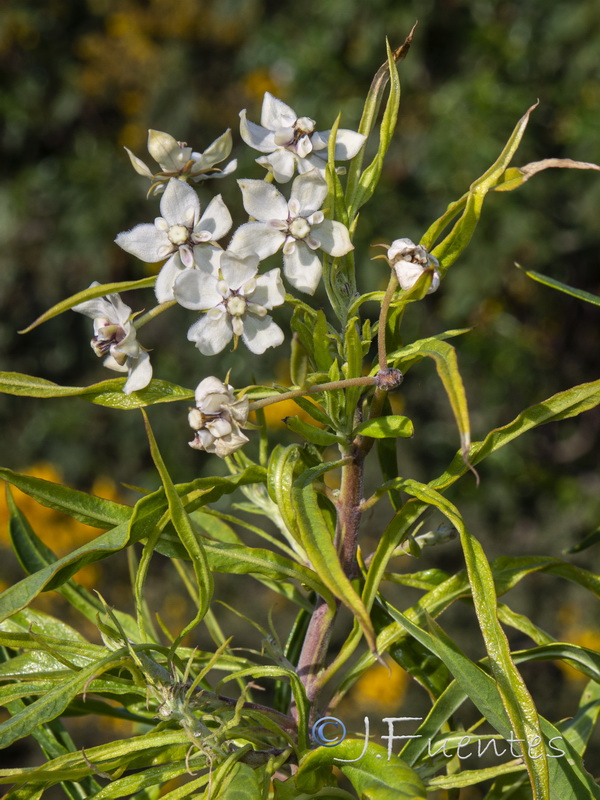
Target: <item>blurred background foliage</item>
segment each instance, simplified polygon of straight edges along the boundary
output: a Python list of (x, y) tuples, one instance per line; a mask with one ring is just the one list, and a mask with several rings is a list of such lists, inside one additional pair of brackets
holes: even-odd
[[(229, 126), (233, 130), (239, 177), (263, 177), (236, 129), (240, 108), (258, 121), (263, 92), (269, 90), (326, 130), (341, 110), (343, 127), (356, 128), (370, 80), (385, 57), (385, 36), (397, 47), (419, 19), (413, 47), (400, 69), (403, 94), (398, 127), (377, 195), (363, 212), (357, 241), (359, 289), (365, 292), (385, 285), (387, 268), (370, 246), (405, 236), (416, 239), (495, 159), (519, 117), (539, 98), (515, 164), (556, 156), (600, 162), (600, 5), (594, 0), (546, 3), (541, 0), (323, 0), (313, 3), (265, 0), (45, 0), (23, 0), (0, 10), (0, 89), (2, 169), (0, 188), (0, 368), (25, 372), (70, 385), (83, 385), (110, 377), (90, 350), (90, 321), (70, 312), (21, 337), (15, 333), (53, 304), (96, 281), (121, 281), (143, 277), (148, 268), (113, 245), (115, 234), (158, 215), (158, 200), (145, 200), (147, 182), (132, 171), (123, 144), (145, 160), (147, 128), (165, 130), (201, 151)], [(600, 179), (593, 173), (552, 170), (535, 177), (516, 193), (489, 196), (475, 238), (435, 295), (410, 308), (403, 328), (406, 341), (456, 327), (474, 327), (455, 342), (469, 398), (474, 440), (511, 419), (523, 408), (571, 385), (598, 378), (598, 310), (533, 283), (514, 267), (515, 262), (599, 295)], [(452, 494), (491, 555), (539, 552), (555, 556), (598, 525), (600, 489), (597, 461), (600, 415), (591, 411), (579, 419), (546, 427), (498, 453), (481, 467), (481, 489), (467, 479)], [(50, 461), (71, 485), (89, 489), (101, 475), (114, 482), (156, 487), (140, 415), (100, 408), (76, 399), (49, 402), (0, 396), (1, 464), (17, 469)], [(286, 346), (251, 360), (243, 349), (207, 360), (184, 337), (191, 313), (176, 308), (143, 330), (142, 342), (152, 349), (156, 376), (192, 387), (208, 373), (222, 377), (231, 366), (233, 385), (286, 379)], [(448, 405), (431, 365), (423, 363), (410, 373), (393, 405), (415, 420), (416, 437), (401, 443), (400, 460), (406, 475), (427, 481), (442, 471), (459, 445)], [(185, 406), (172, 404), (151, 409), (150, 418), (174, 479), (186, 481), (206, 470), (207, 457), (190, 449)], [(549, 631), (558, 638), (565, 629), (585, 631), (591, 620), (565, 593), (565, 613), (548, 620)], [(202, 207), (220, 191), (240, 224), (244, 217), (234, 179), (200, 185)], [(452, 571), (463, 563), (457, 547), (447, 545), (424, 561)], [(518, 609), (526, 613), (541, 599), (530, 587), (551, 586), (550, 578), (533, 577)], [(152, 306), (151, 291), (125, 298), (136, 309)], [(276, 405), (268, 416), (275, 440), (282, 428)], [(370, 530), (378, 529), (390, 512), (378, 511)]]

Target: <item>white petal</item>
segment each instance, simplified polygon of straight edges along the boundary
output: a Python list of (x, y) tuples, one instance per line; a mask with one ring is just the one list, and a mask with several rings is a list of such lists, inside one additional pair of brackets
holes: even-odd
[(128, 372), (128, 368), (125, 363), (121, 364), (110, 354), (103, 362), (103, 366), (109, 369), (119, 372)]
[(223, 300), (222, 296), (217, 290), (217, 281), (213, 276), (208, 276), (199, 270), (192, 269), (181, 272), (175, 282), (173, 290), (174, 297), (180, 305), (193, 310), (207, 310), (216, 306)]
[(184, 267), (178, 255), (179, 254), (175, 254), (166, 261), (158, 274), (155, 286), (155, 294), (159, 303), (163, 303), (174, 299), (173, 289), (175, 281), (183, 271)]
[(292, 185), (291, 194), (291, 199), (296, 200), (299, 205), (299, 216), (306, 217), (321, 208), (327, 195), (327, 184), (325, 180), (322, 176), (316, 169), (313, 169), (296, 177)]
[(354, 247), (351, 243), (348, 230), (342, 223), (332, 220), (326, 219), (311, 228), (311, 236), (319, 243), (322, 250), (327, 253), (335, 257), (339, 257), (351, 251)]
[(314, 169), (325, 179), (325, 174), (327, 162), (327, 154), (325, 150), (320, 153), (313, 152), (304, 158), (297, 160), (298, 171), (300, 174), (304, 174)]
[(244, 208), (250, 216), (259, 221), (266, 222), (272, 219), (283, 220), (287, 219), (287, 203), (284, 197), (272, 184), (259, 180), (242, 179), (237, 181), (242, 193)]
[(255, 253), (262, 260), (276, 252), (281, 246), (285, 240), (285, 234), (264, 222), (250, 222), (239, 227), (235, 232), (229, 244), (229, 249), (237, 252), (243, 255), (251, 253)]
[(293, 127), (297, 119), (297, 115), (295, 111), (285, 103), (266, 92), (264, 96), (261, 113), (261, 125), (265, 128), (274, 131), (279, 128)]
[(313, 147), (310, 138), (306, 135), (302, 135), (296, 144), (295, 150), (299, 157), (303, 158), (313, 151)]
[[(364, 144), (366, 137), (358, 132), (346, 129), (339, 129), (337, 133), (334, 156), (336, 160), (347, 160), (353, 158)], [(330, 131), (326, 131), (313, 134), (312, 138), (313, 146), (317, 149), (322, 149), (319, 145), (323, 142), (325, 147), (330, 135)]]
[(195, 164), (193, 169), (208, 169), (222, 161), (230, 155), (232, 148), (232, 139), (231, 130), (229, 129), (211, 143), (201, 155), (193, 154)]
[(160, 207), (162, 217), (166, 220), (169, 225), (188, 225), (196, 221), (200, 215), (200, 204), (195, 190), (186, 183), (175, 178), (171, 178), (161, 198)]
[(129, 231), (120, 233), (115, 240), (116, 244), (129, 253), (146, 262), (152, 263), (163, 260), (174, 249), (165, 231), (158, 230), (154, 224), (139, 224)]
[(293, 154), (284, 148), (279, 148), (269, 155), (259, 157), (256, 162), (263, 166), (273, 173), (275, 180), (280, 183), (287, 183), (291, 178), (294, 173), (295, 169), (296, 160)]
[(228, 250), (223, 252), (221, 259), (220, 267), (223, 278), (229, 288), (233, 290), (237, 290), (245, 283), (253, 278), (256, 274), (258, 267), (258, 257), (252, 254), (242, 256)]
[(129, 157), (133, 167), (137, 173), (147, 178), (152, 179), (153, 175), (148, 167), (141, 159), (137, 157), (126, 147), (123, 149), (125, 149)]
[(182, 148), (174, 137), (167, 133), (154, 130), (149, 130), (148, 135), (148, 150), (152, 156), (159, 164), (163, 171), (171, 171), (178, 172), (184, 165), (191, 155), (191, 148)]
[(311, 295), (313, 294), (320, 280), (322, 272), (322, 264), (317, 254), (310, 249), (302, 242), (298, 242), (293, 251), (288, 254), (284, 255), (284, 273), (288, 281), (298, 290)]
[(206, 231), (211, 234), (211, 241), (220, 239), (227, 234), (231, 227), (233, 222), (231, 215), (220, 194), (211, 200), (200, 220), (195, 227), (195, 231)]
[[(106, 318), (110, 320), (113, 309), (112, 303), (105, 297), (97, 297), (78, 304), (72, 307), (72, 310), (85, 315), (93, 319), (98, 318)], [(92, 288), (100, 285), (99, 281), (93, 281), (88, 288)]]
[(194, 262), (197, 268), (205, 273), (216, 277), (218, 272), (221, 257), (223, 250), (219, 247), (209, 244), (199, 244), (193, 247), (194, 257)]
[(284, 340), (284, 334), (280, 327), (268, 316), (260, 318), (250, 314), (244, 316), (244, 330), (242, 335), (242, 339), (250, 351), (256, 354), (263, 354), (267, 348), (280, 345)]
[(272, 152), (276, 147), (273, 132), (253, 123), (246, 118), (246, 110), (240, 111), (240, 134), (244, 142), (254, 149), (266, 153)]
[(123, 392), (126, 394), (143, 389), (148, 385), (152, 377), (152, 367), (150, 361), (149, 354), (144, 350), (140, 350), (138, 358), (134, 360), (132, 359), (128, 365), (130, 369), (129, 377), (123, 388)]
[(285, 299), (285, 290), (281, 279), (280, 268), (270, 270), (256, 279), (256, 289), (248, 296), (248, 301), (268, 309), (271, 309), (284, 303)]
[(417, 263), (401, 260), (394, 263), (394, 268), (400, 285), (403, 290), (406, 291), (410, 290), (421, 276), (423, 274), (424, 270), (422, 266)]
[[(195, 403), (206, 413), (216, 413), (222, 404), (228, 402), (233, 402), (233, 396), (229, 387), (217, 378), (213, 376), (209, 376), (201, 381), (196, 388), (195, 393)], [(216, 407), (212, 406), (203, 405), (204, 401), (209, 395), (216, 396), (221, 396)]]
[(195, 342), (198, 349), (205, 355), (214, 355), (221, 352), (231, 340), (233, 335), (229, 314), (223, 313), (219, 318), (212, 318), (206, 315), (191, 326), (187, 336), (188, 340)]

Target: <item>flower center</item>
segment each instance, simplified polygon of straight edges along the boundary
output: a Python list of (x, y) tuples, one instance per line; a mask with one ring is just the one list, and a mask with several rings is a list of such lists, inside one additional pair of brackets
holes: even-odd
[(311, 228), (307, 220), (301, 217), (293, 219), (289, 226), (289, 232), (294, 238), (299, 239), (303, 239), (307, 237), (310, 232)]
[(125, 330), (119, 325), (115, 325), (106, 320), (106, 324), (103, 324), (98, 330), (98, 335), (92, 338), (90, 344), (96, 355), (100, 357), (106, 354), (112, 346), (117, 344), (125, 338)]
[(185, 226), (177, 224), (170, 226), (168, 230), (167, 235), (172, 244), (178, 246), (183, 244), (188, 241), (189, 235), (189, 231)]
[(226, 300), (227, 309), (228, 313), (233, 316), (238, 317), (242, 316), (246, 311), (246, 300), (242, 297), (238, 295), (234, 295)]

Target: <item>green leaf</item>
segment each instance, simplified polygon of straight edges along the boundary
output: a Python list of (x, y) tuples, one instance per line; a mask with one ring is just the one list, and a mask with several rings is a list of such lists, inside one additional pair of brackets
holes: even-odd
[(340, 465), (338, 461), (308, 469), (293, 484), (292, 493), (301, 542), (314, 570), (330, 592), (349, 608), (356, 617), (364, 633), (371, 650), (375, 650), (375, 636), (372, 624), (368, 613), (343, 569), (333, 539), (333, 532), (329, 527), (326, 516), (319, 506), (317, 495), (312, 483), (326, 471)]
[(261, 800), (265, 797), (264, 790), (264, 771), (252, 769), (248, 764), (242, 763), (237, 763), (231, 773), (231, 776), (226, 786), (219, 789), (219, 796), (220, 800)]
[(388, 415), (388, 416), (371, 419), (365, 421), (354, 429), (352, 436), (362, 435), (377, 439), (390, 438), (408, 438), (414, 435), (414, 430), (412, 421), (406, 417), (398, 415)]
[(600, 525), (596, 529), (584, 537), (582, 541), (565, 551), (563, 551), (569, 554), (580, 552), (588, 548), (597, 544), (600, 540)]
[(399, 758), (379, 745), (369, 742), (364, 753), (365, 744), (364, 740), (346, 739), (334, 747), (320, 747), (312, 751), (301, 761), (295, 778), (298, 788), (307, 791), (314, 791), (325, 779), (332, 766), (338, 767), (350, 782), (362, 800), (425, 800), (426, 794), (425, 788), (418, 774)]
[(80, 669), (36, 701), (28, 705), (8, 720), (0, 725), (0, 749), (6, 747), (15, 741), (28, 735), (38, 726), (59, 716), (63, 712), (74, 697), (84, 691), (87, 684), (92, 678), (96, 677), (106, 670), (123, 664), (123, 657), (127, 652), (123, 649), (111, 653), (86, 667)]
[(174, 527), (191, 560), (196, 580), (198, 603), (198, 610), (196, 616), (186, 625), (177, 638), (178, 643), (185, 635), (196, 627), (208, 610), (214, 589), (214, 583), (205, 552), (199, 537), (197, 537), (189, 517), (175, 488), (159, 450), (146, 414), (142, 411), (150, 446), (151, 454), (164, 486), (170, 516)]
[(25, 607), (41, 592), (60, 587), (83, 566), (103, 559), (125, 548), (130, 544), (147, 536), (154, 529), (165, 509), (166, 504), (163, 489), (141, 498), (136, 504), (129, 522), (123, 523), (96, 538), (11, 586), (0, 595), (0, 622)]
[(153, 287), (156, 280), (156, 276), (141, 279), (141, 280), (121, 282), (100, 285), (90, 287), (60, 302), (45, 312), (26, 328), (18, 332), (24, 334), (32, 330), (44, 322), (72, 308), (78, 304), (92, 299), (126, 291)]
[[(388, 41), (386, 44), (388, 57), (387, 68), (389, 79), (389, 94), (379, 133), (379, 145), (375, 157), (359, 178), (357, 187), (354, 183), (354, 174), (349, 175), (347, 196), (348, 200), (349, 218), (351, 224), (359, 210), (372, 196), (379, 181), (383, 167), (383, 162), (395, 130), (400, 102), (400, 85), (394, 54), (391, 50)], [(380, 104), (383, 87), (381, 83), (375, 89), (371, 88), (372, 96), (367, 98), (367, 103), (371, 106)], [(370, 98), (375, 102), (369, 103)], [(367, 124), (373, 120), (372, 116)], [(366, 112), (370, 115), (370, 110)]]
[(284, 417), (284, 422), (289, 429), (303, 437), (306, 440), (318, 446), (331, 446), (339, 443), (340, 439), (336, 434), (316, 427), (303, 421), (298, 416)]
[(192, 390), (160, 380), (152, 380), (148, 386), (143, 389), (127, 395), (122, 392), (127, 378), (117, 378), (108, 380), (86, 387), (65, 387), (44, 379), (15, 372), (0, 372), (0, 393), (38, 398), (79, 397), (100, 405), (127, 410), (139, 408), (159, 403), (193, 399), (194, 395)]
[(324, 312), (319, 308), (316, 316), (312, 333), (314, 352), (314, 360), (317, 371), (328, 372), (334, 359), (329, 336), (329, 329)]
[(555, 279), (543, 275), (537, 272), (524, 269), (518, 264), (514, 264), (530, 278), (544, 285), (576, 298), (600, 307), (600, 296), (595, 295), (583, 290), (576, 289)]
[[(9, 530), (12, 546), (21, 566), (29, 575), (57, 562), (57, 558), (53, 551), (44, 544), (35, 533), (25, 516), (17, 507), (7, 487), (7, 499), (10, 517), (9, 522)], [(104, 612), (104, 607), (97, 597), (70, 578), (57, 589), (72, 606), (82, 613), (89, 620), (95, 624), (98, 614)], [(124, 612), (115, 611), (124, 630), (131, 639), (136, 640), (139, 633), (132, 617)], [(11, 621), (17, 619), (18, 615), (12, 615)]]
[(9, 469), (0, 467), (0, 477), (34, 499), (40, 504), (71, 516), (84, 524), (103, 529), (108, 529), (127, 521), (131, 515), (132, 507), (69, 488), (63, 485), (32, 476), (15, 472)]
[[(443, 276), (469, 243), (479, 220), (485, 196), (501, 179), (520, 143), (531, 113), (537, 105), (536, 102), (519, 121), (498, 158), (479, 179), (472, 184), (468, 192), (458, 201), (450, 206), (445, 214), (431, 226), (419, 242), (428, 249), (440, 262), (440, 271)], [(432, 245), (449, 222), (462, 211), (461, 216), (445, 239), (432, 250)]]

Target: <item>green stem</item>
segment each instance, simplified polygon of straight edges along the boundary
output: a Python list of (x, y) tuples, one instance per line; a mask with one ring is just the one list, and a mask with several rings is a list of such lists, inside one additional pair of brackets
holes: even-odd
[(176, 304), (176, 299), (159, 304), (144, 314), (136, 318), (133, 324), (136, 330), (138, 330), (164, 311)]
[(266, 406), (305, 395), (339, 389), (343, 389), (354, 386), (369, 386), (377, 384), (375, 376), (365, 376), (361, 377), (324, 383), (279, 394), (253, 401), (249, 405), (249, 410), (252, 411), (262, 408)]
[(381, 305), (378, 327), (378, 359), (380, 371), (386, 370), (388, 366), (387, 361), (387, 354), (385, 338), (386, 333), (387, 319), (390, 304), (398, 284), (398, 280), (395, 271), (392, 270), (389, 283)]

